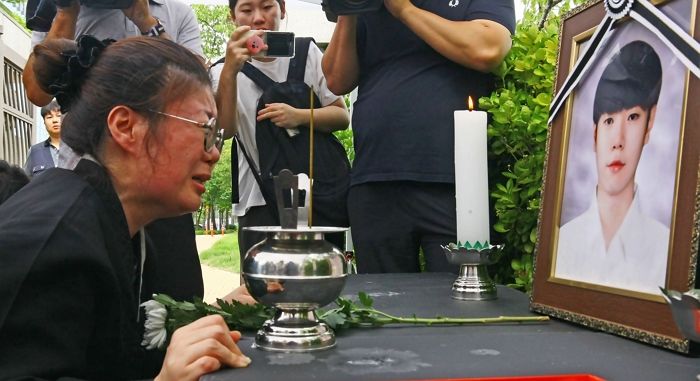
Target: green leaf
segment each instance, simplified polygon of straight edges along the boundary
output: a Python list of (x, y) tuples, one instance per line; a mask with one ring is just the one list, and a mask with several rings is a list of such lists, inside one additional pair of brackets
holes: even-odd
[(362, 305), (366, 307), (372, 307), (373, 301), (372, 299), (367, 293), (363, 292), (359, 292), (358, 295), (359, 300)]
[(335, 330), (339, 330), (339, 329), (343, 328), (347, 320), (342, 314), (335, 310), (332, 311), (323, 316), (323, 321), (331, 328)]
[(513, 259), (511, 262), (511, 266), (513, 270), (518, 271), (522, 269), (523, 267), (521, 263), (520, 259)]
[(495, 223), (493, 227), (495, 231), (500, 233), (504, 233), (508, 231), (509, 230), (505, 228), (502, 222)]
[(551, 95), (547, 93), (539, 93), (534, 99), (535, 103), (541, 106), (548, 106), (550, 103), (551, 99)]
[(535, 243), (536, 243), (537, 238), (537, 234), (538, 230), (535, 228), (533, 228), (530, 233), (530, 242)]

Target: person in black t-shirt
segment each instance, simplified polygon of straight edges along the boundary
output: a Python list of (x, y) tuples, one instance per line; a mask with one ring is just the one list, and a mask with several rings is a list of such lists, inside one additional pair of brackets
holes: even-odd
[(386, 0), (379, 11), (357, 15), (339, 16), (333, 36), (323, 58), (323, 68), (330, 90), (337, 94), (348, 93), (358, 85), (358, 98), (354, 105), (352, 126), (354, 135), (355, 153), (348, 207), (359, 272), (417, 272), (420, 268), (418, 253), (422, 247), (428, 271), (457, 271), (446, 260), (440, 245), (456, 241), (456, 213), (454, 179), (454, 110), (465, 109), (468, 96), (477, 99), (490, 93), (495, 82), (488, 72), (499, 65), (511, 47), (511, 38), (515, 25), (513, 0), (428, 0), (421, 2), (402, 0)]

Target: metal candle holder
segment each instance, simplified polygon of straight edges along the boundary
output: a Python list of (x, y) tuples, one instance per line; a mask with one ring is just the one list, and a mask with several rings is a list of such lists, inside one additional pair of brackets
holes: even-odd
[(503, 245), (487, 245), (483, 247), (465, 247), (451, 243), (442, 247), (449, 263), (460, 265), (460, 272), (452, 287), (452, 298), (459, 300), (469, 300), (473, 301), (484, 300), (491, 300), (497, 298), (497, 293), (496, 284), (489, 275), (486, 266), (497, 262), (502, 252)]
[(675, 322), (681, 333), (685, 337), (689, 340), (700, 343), (700, 290), (693, 290), (683, 293), (677, 291), (660, 288), (664, 298), (671, 307), (672, 314)]

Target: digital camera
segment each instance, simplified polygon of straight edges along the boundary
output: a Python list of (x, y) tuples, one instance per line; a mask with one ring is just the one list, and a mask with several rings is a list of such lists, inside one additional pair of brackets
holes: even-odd
[(337, 22), (337, 15), (348, 15), (378, 11), (383, 5), (383, 0), (322, 0), (322, 8), (326, 14), (327, 19), (332, 22)]
[[(250, 31), (247, 41), (247, 47), (254, 57), (293, 57), (295, 53), (295, 35), (291, 32), (269, 31), (266, 30), (260, 37), (254, 31)], [(268, 49), (263, 49), (263, 45), (267, 45)]]
[[(73, 2), (78, 0), (28, 0), (26, 10), (25, 19), (27, 28), (34, 31), (46, 32), (50, 29), (52, 21), (55, 16), (57, 7), (69, 7)], [(82, 7), (85, 6), (93, 8), (110, 9), (124, 9), (132, 6), (133, 0), (79, 0)]]

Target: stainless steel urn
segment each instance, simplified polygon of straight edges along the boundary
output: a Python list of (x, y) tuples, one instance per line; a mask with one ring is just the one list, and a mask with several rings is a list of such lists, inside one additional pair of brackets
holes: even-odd
[(346, 231), (346, 228), (328, 227), (314, 227), (284, 228), (277, 226), (246, 227), (253, 232), (266, 232), (267, 238), (250, 249), (246, 254), (242, 268), (243, 278), (250, 293), (259, 303), (276, 307), (276, 312), (274, 318), (266, 322), (256, 335), (256, 346), (264, 350), (292, 352), (302, 352), (326, 349), (335, 345), (335, 337), (332, 331), (326, 324), (319, 322), (314, 310), (335, 300), (341, 293), (345, 283), (349, 267), (341, 250), (324, 240), (324, 234)]

